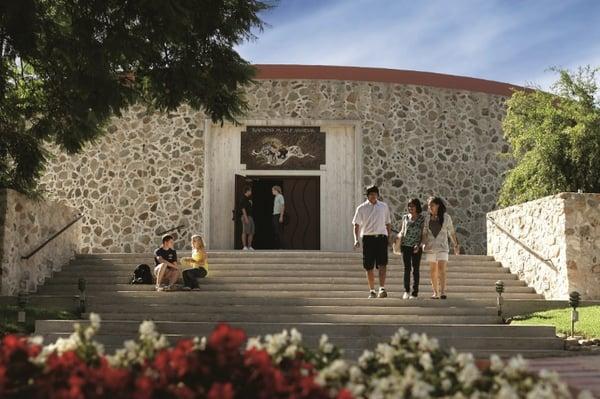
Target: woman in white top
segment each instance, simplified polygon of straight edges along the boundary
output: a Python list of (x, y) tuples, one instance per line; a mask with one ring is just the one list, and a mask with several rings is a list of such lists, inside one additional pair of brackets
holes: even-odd
[(454, 253), (458, 255), (460, 250), (451, 216), (446, 213), (446, 207), (442, 199), (438, 197), (429, 197), (428, 202), (429, 212), (425, 220), (423, 231), (422, 243), (426, 259), (430, 266), (431, 283), (433, 292), (432, 299), (446, 299), (446, 274), (449, 248), (448, 243), (449, 238), (453, 241), (454, 249)]

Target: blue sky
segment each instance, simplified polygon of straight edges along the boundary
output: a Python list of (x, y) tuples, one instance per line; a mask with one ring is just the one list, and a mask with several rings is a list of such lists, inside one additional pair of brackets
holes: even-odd
[(236, 47), (240, 54), (252, 63), (364, 66), (426, 71), (476, 77), (522, 85), (536, 84), (546, 89), (557, 77), (548, 68), (554, 66), (573, 69), (581, 65), (600, 66), (600, 0), (319, 0), (280, 0), (278, 6), (260, 15), (269, 26), (262, 33), (257, 32), (258, 40)]

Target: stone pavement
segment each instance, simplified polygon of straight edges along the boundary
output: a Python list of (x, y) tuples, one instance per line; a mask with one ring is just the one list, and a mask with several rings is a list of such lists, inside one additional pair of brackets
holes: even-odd
[(555, 357), (532, 359), (529, 360), (530, 368), (534, 371), (545, 369), (556, 371), (564, 381), (574, 388), (581, 390), (590, 390), (596, 397), (600, 398), (600, 355), (578, 355), (570, 357)]

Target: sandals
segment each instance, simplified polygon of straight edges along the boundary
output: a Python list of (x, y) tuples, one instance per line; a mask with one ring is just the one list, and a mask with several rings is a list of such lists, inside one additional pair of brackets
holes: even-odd
[(440, 299), (444, 300), (448, 298), (447, 297), (446, 294), (442, 294), (440, 297)]
[(439, 296), (438, 298), (437, 294), (434, 293), (431, 297), (431, 299), (439, 299)]

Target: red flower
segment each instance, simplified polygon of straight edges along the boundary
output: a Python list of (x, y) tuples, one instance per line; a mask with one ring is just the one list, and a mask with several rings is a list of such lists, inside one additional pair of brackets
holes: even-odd
[(237, 351), (246, 340), (246, 333), (241, 329), (234, 328), (224, 323), (220, 323), (211, 334), (208, 340), (208, 346), (213, 349), (219, 351)]
[(227, 382), (228, 383), (216, 383), (212, 385), (207, 398), (210, 399), (234, 399), (234, 391), (233, 387), (231, 383)]

